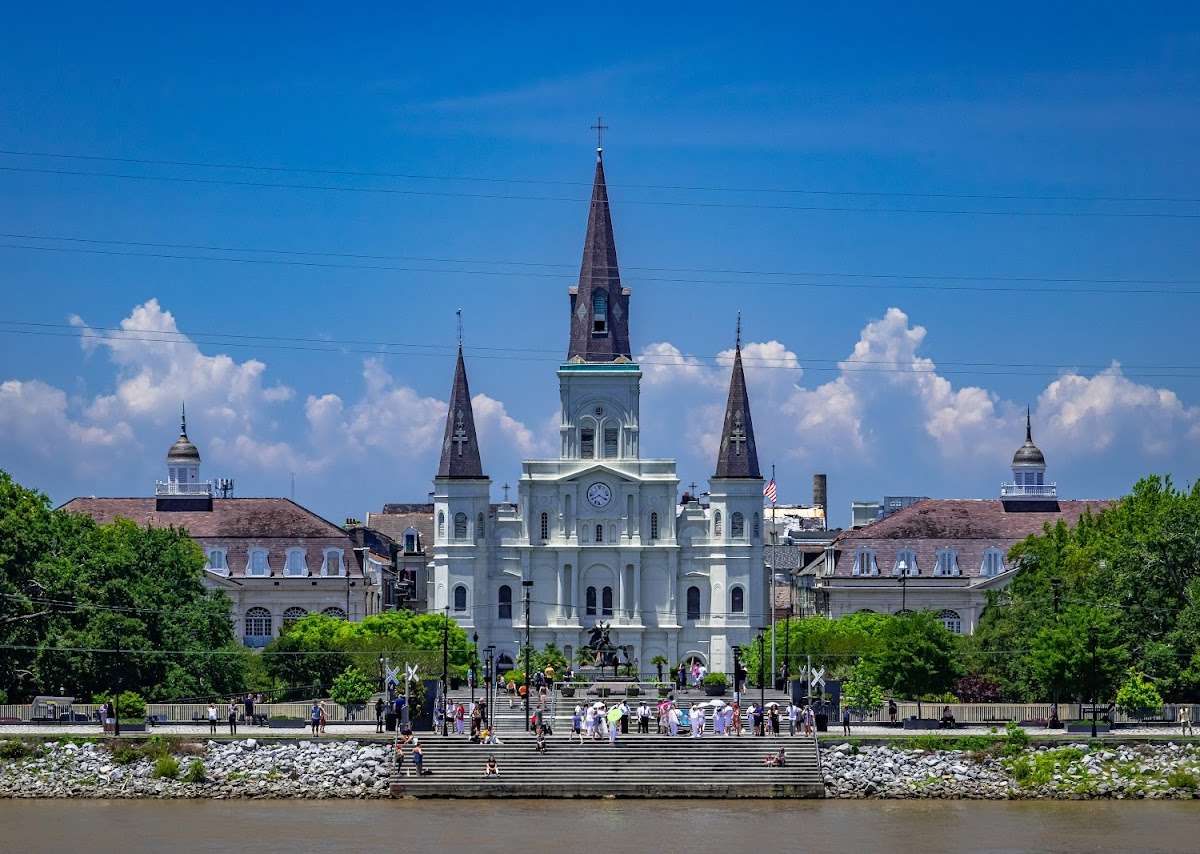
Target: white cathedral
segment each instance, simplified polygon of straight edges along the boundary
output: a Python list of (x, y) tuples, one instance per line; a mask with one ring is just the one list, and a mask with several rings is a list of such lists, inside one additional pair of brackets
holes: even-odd
[(625, 651), (643, 673), (653, 672), (652, 659), (661, 655), (673, 666), (696, 659), (715, 672), (732, 671), (732, 646), (749, 643), (768, 612), (762, 541), (763, 489), (738, 339), (719, 451), (706, 506), (690, 495), (678, 501), (679, 482), (674, 459), (644, 459), (639, 455), (640, 367), (632, 358), (629, 335), (630, 290), (621, 285), (602, 158), (599, 148), (578, 287), (569, 289), (570, 338), (566, 361), (557, 370), (561, 398), (560, 451), (557, 459), (523, 461), (517, 503), (493, 505), (478, 448), (463, 353), (459, 348), (434, 494), (435, 542), (429, 580), (429, 610), (450, 614), (469, 634), (478, 633), (480, 650), (494, 644), (499, 665), (516, 664), (526, 630), (525, 597), (528, 592), (530, 639), (535, 650), (552, 641), (573, 658), (595, 623), (609, 623), (611, 642)]

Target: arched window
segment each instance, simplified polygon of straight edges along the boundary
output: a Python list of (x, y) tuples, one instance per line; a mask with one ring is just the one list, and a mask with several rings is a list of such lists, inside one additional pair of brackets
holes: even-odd
[(752, 537), (755, 539), (759, 538), (761, 533), (760, 518), (758, 513), (754, 513), (752, 519)]
[(332, 606), (322, 610), (322, 614), (335, 619), (346, 620), (347, 618), (347, 613), (343, 608)]
[(540, 539), (544, 542), (549, 539), (549, 514), (543, 511), (540, 515)]
[(962, 634), (962, 623), (960, 615), (954, 610), (942, 610), (939, 614), (939, 619), (945, 628), (953, 634)]
[(439, 511), (437, 515), (437, 535), (440, 537), (444, 537), (445, 533), (445, 517), (443, 512)]
[(285, 569), (285, 575), (292, 576), (306, 576), (308, 572), (306, 564), (306, 558), (304, 549), (300, 548), (291, 548), (286, 552)]
[(598, 523), (595, 527), (595, 537), (594, 541), (597, 543), (602, 543), (604, 540), (603, 525)]
[(602, 589), (601, 598), (601, 604), (602, 616), (613, 616), (613, 588), (606, 586)]
[(693, 621), (700, 620), (701, 600), (700, 591), (698, 587), (694, 586), (690, 586), (687, 591), (686, 596), (687, 619)]
[(652, 512), (650, 516), (650, 540), (659, 540), (659, 518), (657, 512)]
[(744, 591), (742, 587), (738, 586), (731, 587), (731, 613), (737, 613), (739, 614), (744, 612)]
[(860, 548), (856, 551), (852, 574), (856, 576), (860, 575), (867, 576), (879, 576), (879, 570), (877, 562), (876, 552), (871, 549)]
[(484, 514), (480, 513), (477, 515), (475, 537), (478, 541), (484, 539), (486, 532), (486, 526)]
[(1005, 571), (1004, 553), (1001, 549), (994, 547), (990, 547), (984, 551), (981, 563), (980, 574), (984, 577), (992, 577)]
[(290, 607), (285, 610), (282, 617), (281, 628), (286, 629), (290, 624), (307, 616), (307, 610), (301, 607)]
[(246, 611), (244, 621), (244, 637), (246, 646), (265, 646), (272, 636), (272, 614), (264, 607), (252, 607)]
[(607, 331), (608, 300), (606, 292), (597, 289), (593, 294), (593, 332), (599, 333), (603, 333)]
[(731, 536), (738, 539), (745, 537), (744, 524), (744, 515), (740, 512), (734, 512), (730, 518)]
[(454, 588), (453, 595), (453, 610), (456, 612), (465, 612), (467, 600), (467, 588), (463, 585), (459, 585)]
[(512, 588), (508, 585), (501, 585), (498, 591), (498, 618), (504, 620), (512, 620)]
[(917, 557), (915, 551), (909, 548), (902, 548), (897, 551), (896, 556), (896, 562), (894, 567), (893, 574), (897, 576), (903, 575), (914, 576), (919, 575), (919, 568), (917, 564)]
[(713, 523), (713, 530), (714, 536), (722, 536), (722, 516), (720, 510), (714, 512)]
[(585, 611), (587, 616), (595, 616), (597, 613), (597, 590), (593, 585), (586, 588), (585, 599)]
[(957, 550), (950, 548), (943, 548), (936, 551), (936, 562), (933, 574), (936, 576), (957, 576), (961, 575), (957, 560)]
[(459, 540), (466, 539), (467, 535), (468, 519), (467, 514), (460, 512), (454, 516), (454, 539)]

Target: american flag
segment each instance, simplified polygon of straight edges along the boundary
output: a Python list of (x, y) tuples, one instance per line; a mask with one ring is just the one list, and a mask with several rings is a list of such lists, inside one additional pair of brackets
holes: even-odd
[(777, 500), (777, 492), (775, 479), (773, 478), (764, 486), (763, 495), (773, 504), (775, 504)]

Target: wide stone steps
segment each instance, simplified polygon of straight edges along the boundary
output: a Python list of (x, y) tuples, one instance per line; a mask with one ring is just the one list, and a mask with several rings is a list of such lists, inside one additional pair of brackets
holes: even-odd
[[(503, 745), (476, 745), (461, 737), (420, 736), (426, 768), (433, 773), (417, 778), (411, 762), (411, 750), (404, 767), (409, 776), (392, 776), (393, 796), (432, 797), (823, 797), (824, 789), (815, 739), (800, 737), (706, 737), (697, 739), (651, 735), (628, 735), (616, 743), (586, 741), (582, 745), (559, 734), (547, 740), (547, 753), (536, 753), (532, 736), (525, 733), (501, 734)], [(783, 769), (763, 766), (763, 757), (782, 746), (787, 748), (788, 764)], [(483, 778), (483, 766), (489, 754), (495, 757), (501, 774), (496, 778)]]

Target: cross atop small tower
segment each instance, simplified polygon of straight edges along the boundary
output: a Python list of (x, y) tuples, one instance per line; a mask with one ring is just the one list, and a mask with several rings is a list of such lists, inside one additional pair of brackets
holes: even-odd
[(597, 153), (602, 155), (603, 147), (603, 134), (609, 127), (603, 123), (602, 115), (598, 115), (596, 124), (590, 127), (597, 132)]

